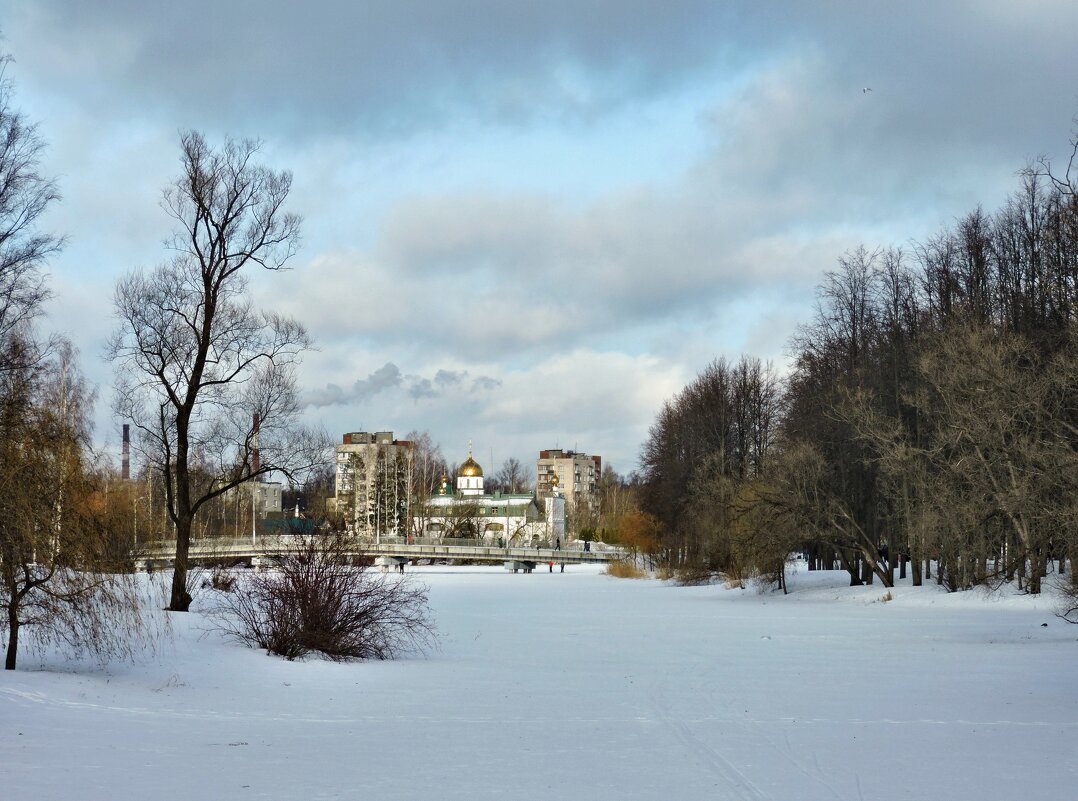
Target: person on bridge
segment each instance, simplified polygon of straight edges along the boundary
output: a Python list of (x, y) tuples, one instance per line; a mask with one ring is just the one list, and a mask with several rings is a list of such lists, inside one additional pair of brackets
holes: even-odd
[(561, 544), (560, 537), (559, 537), (557, 538), (556, 539), (556, 543), (555, 550), (561, 550)]

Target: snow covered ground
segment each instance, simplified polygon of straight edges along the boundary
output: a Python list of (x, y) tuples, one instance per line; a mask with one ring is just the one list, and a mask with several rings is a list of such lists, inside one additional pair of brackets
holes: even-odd
[(791, 595), (613, 579), (586, 567), (524, 575), (493, 568), (421, 568), (440, 633), (440, 648), (427, 656), (383, 663), (286, 662), (220, 639), (199, 614), (175, 615), (174, 641), (142, 664), (98, 667), (21, 655), (21, 671), (0, 674), (0, 799), (101, 799), (590, 799), (941, 799), (1072, 798), (1078, 784), (1078, 628), (1053, 617), (1053, 599), (974, 592), (948, 595), (934, 587), (898, 587), (891, 602), (880, 602), (884, 587), (846, 588), (843, 574), (800, 572), (791, 579)]

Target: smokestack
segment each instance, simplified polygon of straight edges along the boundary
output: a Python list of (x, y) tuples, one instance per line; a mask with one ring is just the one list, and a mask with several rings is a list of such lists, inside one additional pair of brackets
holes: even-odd
[(258, 444), (258, 438), (260, 423), (260, 416), (258, 412), (254, 412), (253, 417), (252, 450), (251, 459), (251, 470), (252, 474), (257, 474), (260, 469), (260, 456)]
[(122, 479), (126, 481), (130, 479), (130, 449), (129, 428), (129, 424), (124, 424), (122, 428), (122, 452), (121, 475)]

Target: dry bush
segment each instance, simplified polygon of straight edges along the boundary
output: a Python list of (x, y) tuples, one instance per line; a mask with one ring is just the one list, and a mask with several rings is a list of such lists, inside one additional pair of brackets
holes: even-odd
[(605, 573), (614, 577), (621, 578), (639, 579), (646, 578), (646, 574), (632, 559), (618, 559), (608, 563)]
[(1078, 574), (1076, 574), (1072, 562), (1069, 580), (1061, 576), (1057, 577), (1057, 586), (1060, 592), (1060, 601), (1057, 608), (1057, 616), (1069, 623), (1078, 623)]
[(228, 593), (232, 591), (236, 584), (236, 576), (226, 569), (221, 567), (215, 567), (212, 572), (209, 581), (209, 587), (220, 592)]
[(231, 593), (221, 595), (215, 615), (219, 628), (241, 642), (293, 660), (316, 652), (336, 661), (392, 658), (405, 651), (423, 650), (433, 643), (434, 627), (429, 617), (426, 588), (409, 577), (388, 576), (350, 563), (348, 550), (339, 536), (311, 536), (300, 542), (285, 558), (280, 569), (252, 575), (237, 584)]
[(683, 586), (696, 586), (710, 584), (714, 576), (713, 572), (707, 565), (694, 563), (679, 566), (674, 572), (674, 578), (676, 583)]

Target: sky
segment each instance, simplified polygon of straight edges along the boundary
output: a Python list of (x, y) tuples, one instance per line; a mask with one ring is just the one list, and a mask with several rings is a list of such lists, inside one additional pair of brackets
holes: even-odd
[(635, 469), (641, 444), (660, 407), (714, 358), (752, 355), (785, 367), (789, 336), (811, 316), (815, 286), (845, 252), (859, 245), (911, 247), (980, 205), (994, 211), (1018, 185), (1017, 171), (1037, 156), (1065, 160), (1078, 106), (1078, 5), (1071, 0), (908, 2), (743, 2), (610, 0), (334, 1), (0, 0), (0, 49), (11, 55), (17, 105), (50, 144), (43, 168), (57, 178), (63, 197), (41, 223), (68, 241), (49, 266), (54, 298), (46, 324), (78, 343), (87, 375), (99, 388), (96, 437), (105, 448), (117, 448), (120, 424), (108, 409), (113, 370), (102, 354), (113, 327), (112, 289), (119, 276), (164, 261), (171, 222), (159, 205), (162, 191), (179, 172), (179, 132), (195, 128), (217, 144), (229, 136), (261, 139), (263, 164), (294, 174), (288, 209), (304, 217), (302, 246), (286, 272), (251, 276), (256, 302), (304, 321), (318, 345), (299, 371), (307, 419), (337, 440), (348, 430), (428, 431), (450, 461), (464, 460), (471, 440), (477, 460), (490, 472), (511, 456), (532, 464), (539, 450), (560, 447), (598, 454), (622, 474)]

